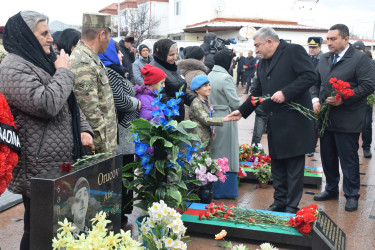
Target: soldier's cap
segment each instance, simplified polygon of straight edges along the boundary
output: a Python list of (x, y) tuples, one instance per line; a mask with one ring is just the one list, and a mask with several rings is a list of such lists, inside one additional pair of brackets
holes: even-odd
[(112, 31), (110, 32), (116, 32), (117, 30), (111, 26), (111, 16), (107, 14), (91, 13), (84, 13), (83, 15), (82, 28), (108, 28)]
[(311, 47), (319, 47), (321, 46), (323, 42), (323, 38), (321, 37), (309, 37), (308, 40), (308, 46)]
[(202, 86), (210, 82), (207, 76), (208, 75), (203, 74), (201, 75), (199, 75), (193, 78), (193, 80), (192, 80), (190, 89), (193, 91), (198, 89)]
[(361, 41), (356, 41), (353, 45), (354, 48), (356, 49), (365, 51), (366, 49), (365, 44)]

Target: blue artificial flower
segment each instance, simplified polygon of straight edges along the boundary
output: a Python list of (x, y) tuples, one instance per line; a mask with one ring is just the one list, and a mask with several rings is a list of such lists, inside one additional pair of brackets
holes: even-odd
[(172, 116), (179, 116), (180, 112), (179, 114), (179, 106), (174, 106), (172, 109)]
[(164, 110), (163, 111), (165, 116), (169, 117), (172, 116), (172, 111), (167, 108)]
[(134, 144), (139, 143), (140, 143), (140, 139), (138, 137), (138, 133), (134, 133), (136, 134), (132, 134), (132, 137), (136, 138), (133, 140), (133, 143), (136, 143)]
[(135, 147), (135, 152), (137, 155), (142, 156), (146, 151), (148, 147), (148, 145), (146, 144), (144, 144), (140, 142), (136, 144)]
[(154, 90), (154, 92), (157, 96), (158, 94), (158, 90)]
[(161, 111), (162, 110), (158, 109), (154, 111), (151, 112), (153, 113), (151, 113), (154, 118), (157, 117), (159, 117), (161, 115)]
[(183, 162), (181, 160), (177, 160), (177, 162), (180, 166), (182, 170), (183, 167)]
[(159, 106), (160, 104), (160, 100), (157, 96), (156, 99), (155, 97), (151, 103), (152, 106)]
[(167, 164), (167, 167), (173, 168), (174, 166), (174, 164), (170, 162)]
[(178, 104), (176, 99), (171, 99), (167, 102), (167, 106), (172, 108)]
[(161, 117), (160, 116), (160, 121), (163, 127), (167, 125), (165, 124), (168, 124), (169, 120), (168, 122), (165, 118)]
[(167, 106), (165, 104), (161, 103), (159, 105), (159, 109), (163, 111), (168, 110), (169, 110)]
[(143, 166), (143, 167), (145, 170), (144, 176), (146, 177), (149, 173), (150, 171), (153, 167), (153, 163), (148, 164), (144, 165)]
[(151, 157), (149, 154), (144, 154), (141, 158), (141, 164), (144, 165), (148, 163)]
[(186, 154), (186, 158), (188, 162), (190, 162), (192, 155), (191, 156), (191, 151), (190, 151)]

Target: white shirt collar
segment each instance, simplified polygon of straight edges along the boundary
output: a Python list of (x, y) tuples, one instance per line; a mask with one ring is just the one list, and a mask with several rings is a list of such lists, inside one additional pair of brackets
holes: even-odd
[(346, 48), (339, 54), (338, 53), (339, 58), (338, 56), (337, 61), (336, 63), (341, 60), (341, 59), (344, 55), (348, 49), (349, 47), (349, 43)]

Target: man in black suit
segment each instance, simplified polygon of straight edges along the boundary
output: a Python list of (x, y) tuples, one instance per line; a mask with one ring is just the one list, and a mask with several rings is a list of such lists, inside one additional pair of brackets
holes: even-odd
[[(325, 132), (320, 139), (320, 149), (323, 168), (326, 179), (326, 184), (324, 192), (315, 195), (314, 200), (321, 201), (338, 199), (339, 193), (339, 189), (338, 185), (340, 180), (339, 165), (340, 163), (344, 175), (343, 186), (344, 193), (347, 200), (345, 207), (345, 211), (355, 211), (358, 207), (358, 203), (360, 184), (358, 150), (359, 146), (358, 139), (364, 125), (366, 105), (366, 97), (374, 91), (375, 87), (375, 72), (368, 56), (353, 48), (349, 43), (349, 31), (348, 27), (342, 24), (336, 24), (329, 29), (327, 36), (327, 44), (330, 52), (324, 54), (319, 61), (317, 70), (318, 80), (315, 85), (312, 92), (313, 102), (314, 113), (318, 113), (321, 108), (321, 103), (325, 102), (331, 106), (331, 110), (329, 116), (329, 122)], [(329, 82), (330, 78), (334, 78), (350, 83), (350, 88), (354, 90), (354, 95), (347, 99), (330, 97), (333, 90)]]
[(256, 70), (256, 66), (255, 65), (257, 60), (253, 57), (253, 53), (251, 50), (248, 52), (248, 56), (249, 57), (245, 58), (244, 65), (245, 70), (244, 74), (243, 78), (244, 77), (246, 85), (246, 89), (244, 93), (244, 94), (248, 94), (248, 92), (251, 86), (251, 82), (254, 76)]
[[(235, 64), (237, 64), (237, 75), (236, 86), (238, 87), (240, 83), (243, 87), (244, 78), (243, 80), (244, 69), (244, 65), (245, 57), (243, 57), (243, 53), (241, 52), (239, 56), (235, 60)], [(246, 82), (246, 79), (245, 80)]]
[(242, 117), (247, 118), (255, 109), (251, 102), (251, 96), (257, 97), (267, 95), (272, 96), (270, 100), (263, 101), (262, 105), (263, 109), (268, 115), (268, 139), (269, 153), (271, 158), (273, 185), (275, 190), (273, 203), (267, 210), (295, 213), (298, 209), (298, 205), (303, 193), (303, 184), (305, 160), (305, 154), (313, 151), (315, 145), (314, 128), (313, 122), (295, 110), (289, 108), (285, 103), (292, 101), (312, 110), (311, 96), (309, 90), (316, 80), (315, 70), (306, 51), (302, 46), (288, 43), (280, 39), (274, 30), (269, 27), (263, 27), (254, 34), (254, 45), (262, 58), (257, 65), (257, 82), (254, 86), (254, 90), (249, 97), (238, 110), (232, 112), (231, 116), (238, 119)]

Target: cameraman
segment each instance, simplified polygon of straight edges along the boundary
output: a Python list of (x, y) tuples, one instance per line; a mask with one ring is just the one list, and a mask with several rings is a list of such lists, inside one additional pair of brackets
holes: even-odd
[(217, 37), (215, 33), (214, 33), (208, 32), (210, 33), (206, 33), (204, 37), (204, 42), (200, 46), (203, 50), (205, 53), (205, 59), (204, 63), (209, 69), (209, 71), (211, 71), (215, 63), (214, 61), (214, 57), (215, 53), (212, 53), (210, 52), (211, 48), (211, 41), (216, 39)]

